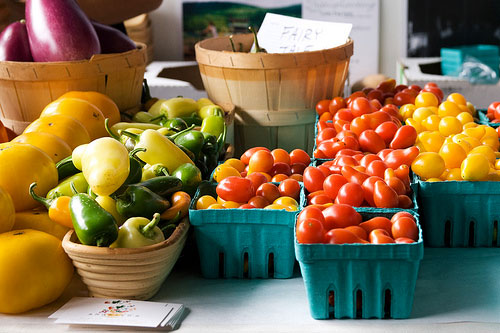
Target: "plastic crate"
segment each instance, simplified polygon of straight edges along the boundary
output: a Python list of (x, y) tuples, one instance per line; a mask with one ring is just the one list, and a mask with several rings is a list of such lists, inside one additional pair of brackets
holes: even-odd
[(191, 203), (189, 214), (191, 224), (194, 228), (196, 241), (199, 252), (202, 275), (207, 278), (292, 278), (295, 261), (293, 238), (295, 219), (298, 212), (291, 212), (283, 210), (243, 209), (214, 209), (196, 210), (196, 202), (199, 197), (207, 194), (215, 196), (216, 183), (207, 183), (203, 182), (199, 187)]
[(466, 59), (467, 56), (471, 56), (477, 59), (491, 68), (496, 72), (498, 77), (499, 71), (499, 48), (495, 45), (472, 45), (470, 46), (466, 46), (450, 48), (441, 48), (441, 70), (443, 75), (456, 76), (460, 70), (463, 63)]
[(426, 244), (432, 247), (493, 247), (500, 246), (498, 235), (498, 226), (500, 219), (500, 187), (498, 182), (492, 181), (483, 181), (479, 182), (463, 181), (425, 182), (416, 177), (419, 189), (418, 193), (419, 211), (422, 223)]
[(486, 117), (487, 110), (482, 109), (478, 109), (477, 112), (479, 120), (478, 123), (484, 125), (488, 125), (488, 126), (496, 128), (500, 126), (500, 123), (495, 123), (491, 122), (487, 116)]
[[(422, 233), (418, 220), (418, 215), (414, 213), (419, 227), (419, 241), (411, 244), (299, 244), (295, 239), (295, 253), (300, 266), (307, 294), (311, 316), (316, 319), (351, 318), (409, 318), (412, 310), (414, 292), (420, 263), (423, 256), (423, 248)], [(390, 218), (397, 211), (388, 209), (383, 213), (370, 212), (370, 207), (360, 211), (364, 220), (377, 216), (384, 216)], [(334, 307), (330, 304), (329, 299), (333, 299)]]

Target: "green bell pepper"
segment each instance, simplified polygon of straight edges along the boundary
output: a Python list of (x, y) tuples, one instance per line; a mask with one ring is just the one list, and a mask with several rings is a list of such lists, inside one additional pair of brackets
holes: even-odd
[(143, 217), (132, 217), (125, 221), (118, 231), (118, 238), (108, 247), (113, 248), (136, 248), (151, 245), (162, 242), (165, 238), (161, 229), (157, 225), (160, 220), (160, 213), (155, 213), (151, 221)]
[(128, 186), (124, 193), (121, 194), (116, 197), (116, 206), (118, 213), (126, 218), (135, 217), (146, 217), (151, 216), (155, 213), (161, 213), (170, 207), (170, 202), (152, 191), (149, 188), (135, 184)]
[(179, 178), (182, 182), (182, 188), (181, 190), (187, 193), (192, 197), (193, 197), (196, 191), (197, 187), (202, 181), (202, 177), (200, 169), (192, 164), (186, 163), (181, 165), (173, 171), (172, 176)]
[(84, 176), (82, 172), (78, 173), (66, 178), (55, 187), (48, 192), (46, 196), (49, 199), (54, 199), (60, 196), (73, 196), (73, 192), (71, 187), (71, 183), (74, 183), (75, 187), (78, 192), (86, 192), (89, 186), (87, 181)]
[[(103, 208), (99, 204), (96, 200), (84, 193), (78, 193), (73, 195), (70, 201), (70, 213), (76, 235), (82, 244), (87, 245), (108, 246), (116, 240), (118, 235), (118, 226), (113, 216)], [(74, 192), (77, 189), (72, 186)]]

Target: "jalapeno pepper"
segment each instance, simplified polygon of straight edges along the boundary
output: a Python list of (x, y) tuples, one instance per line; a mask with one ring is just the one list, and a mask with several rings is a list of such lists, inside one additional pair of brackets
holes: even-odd
[(86, 192), (88, 188), (88, 183), (84, 176), (82, 172), (78, 173), (66, 178), (61, 182), (54, 188), (49, 191), (46, 196), (49, 199), (54, 199), (59, 196), (67, 196), (71, 197), (73, 194), (71, 187), (71, 183), (73, 182), (78, 192)]
[(177, 169), (173, 171), (172, 176), (179, 178), (182, 182), (182, 191), (186, 192), (190, 195), (194, 195), (195, 192), (198, 185), (201, 183), (202, 179), (201, 171), (193, 164), (187, 163), (180, 165)]
[(179, 191), (182, 187), (182, 181), (178, 178), (174, 176), (160, 176), (147, 180), (137, 184), (137, 185), (146, 187), (155, 193), (163, 197), (166, 197), (177, 191)]
[(117, 240), (110, 245), (110, 248), (136, 248), (155, 244), (165, 240), (162, 230), (157, 225), (160, 220), (160, 213), (155, 213), (151, 221), (143, 217), (133, 217), (129, 219), (119, 228)]
[(72, 155), (70, 155), (56, 163), (56, 167), (58, 172), (58, 180), (60, 181), (81, 171), (75, 167), (72, 159)]
[(146, 187), (135, 184), (133, 185), (129, 185), (123, 194), (116, 197), (116, 206), (118, 213), (126, 218), (133, 217), (146, 217), (151, 216), (155, 213), (161, 213), (170, 207), (170, 202)]
[(176, 144), (185, 148), (192, 152), (194, 155), (195, 159), (197, 159), (199, 154), (201, 151), (204, 144), (205, 139), (203, 134), (199, 131), (195, 130), (190, 130), (192, 131), (185, 132), (175, 138), (174, 141)]
[(103, 208), (99, 204), (95, 199), (91, 198), (88, 194), (83, 193), (79, 193), (72, 196), (69, 204), (71, 217), (76, 234), (81, 243), (85, 245), (108, 246), (115, 241), (118, 235), (118, 227), (113, 216)]
[(59, 196), (51, 199), (38, 196), (34, 191), (34, 189), (37, 185), (36, 181), (30, 185), (29, 190), (31, 197), (35, 200), (43, 204), (47, 208), (50, 219), (55, 222), (69, 228), (73, 228), (73, 224), (70, 213), (70, 209), (69, 205), (71, 198), (70, 196)]

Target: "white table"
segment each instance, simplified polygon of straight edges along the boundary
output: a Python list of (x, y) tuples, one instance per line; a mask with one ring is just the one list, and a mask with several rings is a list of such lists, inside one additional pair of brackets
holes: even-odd
[[(188, 310), (177, 332), (352, 332), (360, 331), (383, 332), (389, 331), (394, 332), (500, 332), (500, 249), (434, 249), (426, 248), (416, 287), (412, 317), (407, 320), (313, 320), (310, 315), (304, 285), (298, 269), (294, 278), (282, 280), (256, 280), (220, 279), (214, 280), (201, 278), (197, 258), (187, 255), (181, 259), (158, 293), (152, 300), (185, 304)], [(86, 288), (76, 276), (60, 300), (42, 308), (20, 315), (0, 315), (0, 332), (24, 332), (103, 331), (95, 329), (85, 329), (53, 324), (54, 320), (46, 318), (73, 296), (86, 296)]]

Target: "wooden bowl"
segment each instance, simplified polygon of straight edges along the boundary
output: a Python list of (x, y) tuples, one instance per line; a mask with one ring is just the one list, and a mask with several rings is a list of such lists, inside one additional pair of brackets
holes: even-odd
[(80, 244), (73, 229), (68, 232), (63, 239), (62, 244), (65, 251), (72, 260), (77, 271), (88, 288), (90, 296), (96, 297), (147, 300), (154, 296), (158, 291), (175, 264), (184, 246), (190, 224), (186, 217), (178, 226), (170, 237), (163, 242), (139, 248), (113, 248), (90, 246)]
[(87, 60), (59, 62), (28, 62), (0, 61), (0, 119), (4, 125), (19, 134), (33, 121), (38, 118), (45, 106), (65, 93), (72, 90), (83, 91), (96, 91), (108, 95), (117, 105), (121, 112), (140, 107), (143, 81), (147, 59), (147, 48), (145, 44), (137, 43), (137, 48), (123, 53), (105, 54), (98, 54)]

